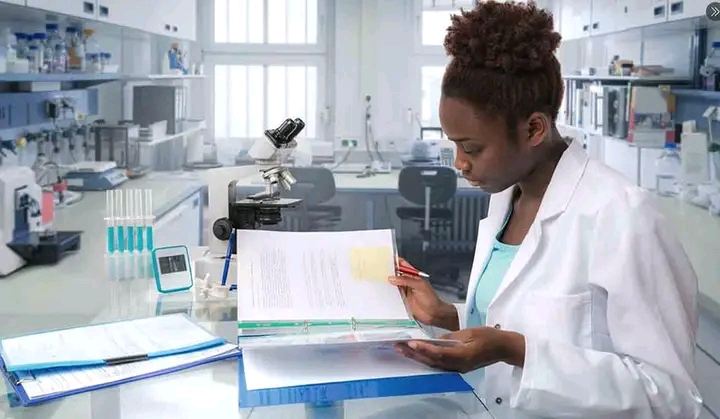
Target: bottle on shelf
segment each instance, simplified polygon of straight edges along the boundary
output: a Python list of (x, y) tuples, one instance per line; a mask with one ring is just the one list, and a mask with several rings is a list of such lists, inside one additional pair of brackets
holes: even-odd
[(46, 23), (47, 41), (47, 47), (53, 54), (50, 72), (59, 73), (67, 72), (67, 46), (63, 38), (60, 34), (59, 25), (54, 23)]
[(38, 46), (36, 45), (30, 45), (27, 50), (27, 55), (26, 59), (28, 60), (29, 64), (28, 73), (38, 73), (41, 67), (40, 62), (42, 61), (42, 57), (40, 56)]
[(38, 68), (38, 73), (44, 73), (49, 72), (49, 68), (48, 63), (46, 60), (47, 54), (46, 55), (47, 38), (47, 34), (38, 32), (32, 35), (31, 45), (37, 47), (36, 58), (36, 65)]
[(78, 28), (70, 26), (66, 28), (66, 35), (65, 39), (68, 50), (68, 70), (74, 72), (83, 72), (86, 70), (85, 61), (85, 48), (84, 41), (80, 33)]
[(16, 42), (16, 55), (18, 59), (26, 59), (27, 55), (28, 39), (28, 35), (20, 32), (15, 32)]
[(681, 160), (676, 143), (666, 143), (662, 154), (656, 161), (656, 192), (662, 196), (677, 196), (679, 193), (679, 182), (681, 171)]

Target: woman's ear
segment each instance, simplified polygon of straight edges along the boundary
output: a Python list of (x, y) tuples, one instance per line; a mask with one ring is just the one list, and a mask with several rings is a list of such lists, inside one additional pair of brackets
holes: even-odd
[(531, 146), (536, 146), (543, 142), (551, 133), (552, 125), (548, 117), (544, 113), (538, 112), (534, 112), (528, 119), (528, 141)]

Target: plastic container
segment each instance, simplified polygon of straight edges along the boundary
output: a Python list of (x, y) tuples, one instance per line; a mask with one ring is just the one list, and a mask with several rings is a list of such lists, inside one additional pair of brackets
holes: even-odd
[(86, 71), (92, 73), (100, 73), (102, 70), (102, 66), (99, 54), (95, 53), (86, 53)]
[(29, 45), (28, 50), (27, 59), (29, 63), (29, 67), (28, 72), (31, 73), (38, 73), (40, 68), (39, 64), (41, 60), (38, 47), (35, 45)]
[(46, 24), (47, 40), (47, 47), (53, 53), (52, 64), (50, 70), (51, 72), (60, 73), (66, 72), (68, 68), (67, 65), (68, 58), (67, 51), (67, 45), (64, 39), (60, 34), (58, 24), (48, 23)]
[(79, 29), (75, 27), (66, 27), (65, 41), (68, 49), (68, 71), (81, 72), (85, 71), (85, 65), (86, 53), (83, 38), (79, 31)]
[(661, 155), (656, 161), (656, 192), (662, 196), (677, 196), (679, 192), (679, 181), (681, 173), (681, 159), (675, 143), (667, 143)]
[(16, 51), (16, 55), (18, 59), (25, 60), (27, 56), (28, 39), (28, 35), (24, 33), (17, 32), (15, 33), (16, 41), (15, 49)]
[(111, 63), (112, 54), (108, 52), (101, 52), (99, 57), (100, 59), (101, 68), (101, 72), (106, 72), (110, 69)]
[(36, 64), (38, 67), (38, 72), (43, 73), (48, 72), (51, 67), (52, 55), (52, 51), (47, 51), (47, 35), (44, 33), (33, 33), (31, 40), (30, 45), (37, 47), (37, 60)]

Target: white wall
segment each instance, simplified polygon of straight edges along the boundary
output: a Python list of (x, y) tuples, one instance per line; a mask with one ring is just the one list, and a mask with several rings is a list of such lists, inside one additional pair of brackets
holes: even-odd
[(420, 79), (420, 69), (415, 62), (412, 17), (412, 0), (385, 1), (381, 0), (344, 0), (335, 2), (334, 73), (334, 109), (335, 121), (334, 125), (335, 137), (364, 138), (365, 95), (371, 95), (374, 134), (382, 149), (393, 148), (393, 144), (412, 137), (412, 126), (407, 120), (407, 109), (419, 107)]

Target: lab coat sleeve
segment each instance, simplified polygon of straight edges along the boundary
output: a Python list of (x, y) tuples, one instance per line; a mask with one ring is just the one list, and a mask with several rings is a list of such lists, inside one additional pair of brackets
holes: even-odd
[(618, 209), (616, 205), (601, 211), (593, 224), (588, 259), (590, 284), (607, 291), (606, 318), (607, 333), (612, 343), (612, 352), (581, 348), (568, 343), (527, 337), (524, 367), (515, 371), (510, 406), (544, 417), (581, 417), (585, 419), (656, 419), (697, 418), (702, 410), (702, 400), (694, 383), (694, 359), (697, 324), (697, 277), (669, 222), (661, 216), (656, 208), (645, 201), (632, 206)]

